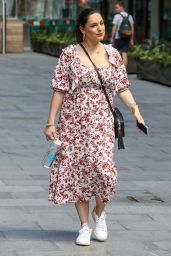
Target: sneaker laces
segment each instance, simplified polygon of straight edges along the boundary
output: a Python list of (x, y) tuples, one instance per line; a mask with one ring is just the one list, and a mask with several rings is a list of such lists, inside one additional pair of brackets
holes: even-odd
[(84, 234), (89, 235), (91, 231), (91, 230), (87, 225), (83, 225), (79, 232), (80, 235), (86, 235)]
[(98, 229), (103, 230), (107, 229), (106, 228), (105, 219), (105, 213), (104, 215), (97, 218), (96, 220), (97, 226), (98, 224)]

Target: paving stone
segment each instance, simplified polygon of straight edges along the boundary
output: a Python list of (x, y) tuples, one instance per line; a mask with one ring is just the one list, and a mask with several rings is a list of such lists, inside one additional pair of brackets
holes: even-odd
[(32, 179), (28, 180), (16, 180), (5, 179), (1, 180), (4, 181), (2, 182), (8, 186), (8, 185), (21, 186), (19, 185), (24, 186), (35, 186), (33, 185), (37, 186), (46, 185), (48, 186), (49, 182), (48, 178), (47, 180), (36, 180)]
[(33, 178), (31, 179), (38, 180), (46, 180), (46, 182), (49, 178), (49, 174), (45, 174), (47, 175), (43, 174), (41, 175), (29, 175)]
[(12, 194), (8, 192), (0, 192), (0, 199), (7, 199), (12, 198)]
[[(18, 192), (13, 192), (15, 193), (11, 193), (11, 197), (19, 199), (25, 198), (26, 199), (34, 199), (34, 198), (36, 199), (41, 198), (39, 199), (43, 198), (47, 198), (48, 197), (48, 193), (46, 192), (22, 192), (24, 193)], [(1, 192), (0, 194), (0, 199), (1, 197)]]
[(164, 230), (171, 231), (171, 222), (168, 221), (170, 220), (166, 220), (166, 221), (162, 223), (154, 221), (144, 221), (138, 222), (140, 221), (135, 221), (131, 222), (126, 220), (119, 220), (118, 222), (124, 227), (129, 230)]
[(28, 221), (24, 220), (23, 221), (18, 218), (19, 219), (15, 219), (15, 221), (12, 219), (7, 221), (5, 220), (0, 220), (0, 229), (6, 237), (9, 235), (7, 234), (11, 234), (11, 232), (15, 233), (19, 232), (23, 232), (23, 230), (25, 230), (29, 232), (30, 230), (33, 231), (33, 230), (36, 231), (41, 229), (39, 225), (36, 223), (32, 221)]
[(27, 174), (25, 174), (21, 171), (19, 174), (17, 170), (17, 175), (16, 173), (14, 177), (14, 174), (10, 172), (4, 173), (4, 171), (0, 174), (0, 178), (3, 180), (29, 180), (33, 178), (29, 175)]
[(36, 205), (44, 206), (49, 205), (49, 201), (48, 203), (47, 198), (41, 199), (43, 198), (38, 199), (40, 198), (36, 199), (35, 198), (33, 199), (26, 199), (28, 200), (22, 199), (8, 199), (2, 200), (4, 199), (0, 199), (0, 205), (3, 206), (29, 206), (27, 205), (31, 206), (35, 206), (33, 205), (38, 206)]
[(25, 192), (44, 192), (45, 190), (40, 186), (33, 186), (29, 185), (31, 186), (3, 186), (5, 187), (0, 186), (0, 192), (22, 192), (20, 193)]
[(164, 251), (170, 252), (171, 255), (171, 241), (170, 240), (168, 241), (158, 241), (154, 242), (154, 245), (158, 246), (158, 247)]
[(47, 252), (53, 250), (54, 252), (54, 250), (58, 251), (59, 248), (58, 248), (57, 244), (56, 244), (52, 242), (43, 240), (41, 241), (37, 240), (37, 241), (33, 239), (34, 237), (33, 238), (27, 241), (28, 240), (18, 240), (14, 239), (13, 241), (0, 241), (0, 248), (3, 253), (7, 252), (6, 253), (6, 255), (11, 255), (11, 256), (16, 253), (18, 256), (18, 252), (21, 250), (24, 256), (24, 253), (30, 253), (30, 255), (36, 255), (33, 253), (42, 252)]
[(152, 205), (146, 204), (139, 204), (135, 203), (131, 205), (129, 204), (131, 203), (124, 203), (124, 205), (121, 203), (117, 203), (113, 204), (113, 201), (107, 208), (107, 212), (118, 213), (124, 213), (122, 212), (129, 214), (134, 214), (132, 213), (141, 214), (155, 214), (156, 212), (162, 214), (171, 214), (171, 206), (164, 204), (166, 205), (153, 205), (153, 203), (150, 204)]

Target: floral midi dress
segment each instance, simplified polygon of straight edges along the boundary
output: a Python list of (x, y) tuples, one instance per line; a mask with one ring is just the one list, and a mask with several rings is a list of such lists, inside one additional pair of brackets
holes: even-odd
[[(59, 121), (56, 130), (58, 138), (61, 140), (62, 144), (61, 150), (58, 154), (51, 168), (50, 177), (49, 195), (48, 199), (56, 204), (61, 204), (69, 202), (82, 202), (89, 199), (93, 196), (99, 196), (104, 203), (110, 201), (112, 195), (115, 191), (117, 175), (117, 168), (113, 159), (115, 138), (114, 137), (114, 120), (103, 92), (96, 72), (93, 67), (86, 67), (82, 65), (76, 50), (76, 45), (68, 45), (62, 52), (58, 61), (50, 87), (55, 91), (61, 91), (65, 93), (62, 105), (60, 110)], [(120, 55), (117, 50), (110, 45), (104, 45), (109, 58), (109, 66), (105, 68), (98, 68), (101, 75), (109, 97), (112, 105), (113, 103), (112, 94), (125, 90), (129, 88), (129, 83), (124, 65)]]

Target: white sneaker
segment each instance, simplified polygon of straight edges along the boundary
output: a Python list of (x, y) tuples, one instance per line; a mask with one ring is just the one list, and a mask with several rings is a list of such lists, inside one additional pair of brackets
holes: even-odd
[(86, 225), (88, 224), (83, 224), (81, 230), (80, 229), (79, 234), (76, 240), (76, 244), (79, 245), (90, 245), (90, 241), (92, 230), (93, 229), (91, 229)]
[(92, 214), (93, 220), (94, 220), (96, 225), (94, 231), (95, 238), (99, 240), (100, 241), (105, 241), (107, 239), (108, 233), (106, 222), (106, 215), (105, 211), (102, 212), (100, 217), (99, 218), (95, 211), (95, 207), (93, 211), (92, 210)]

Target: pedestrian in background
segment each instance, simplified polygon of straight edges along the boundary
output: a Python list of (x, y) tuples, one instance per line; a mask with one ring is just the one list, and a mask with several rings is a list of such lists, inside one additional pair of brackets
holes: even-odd
[[(144, 123), (143, 118), (140, 113), (137, 105), (129, 89), (129, 83), (124, 65), (121, 57), (117, 50), (110, 45), (105, 45), (101, 43), (105, 35), (105, 27), (103, 19), (99, 12), (91, 8), (87, 8), (81, 12), (78, 18), (76, 28), (76, 36), (78, 44), (70, 45), (63, 50), (58, 61), (50, 87), (54, 90), (51, 101), (49, 115), (44, 133), (48, 141), (58, 138), (62, 141), (62, 147), (55, 160), (51, 169), (49, 196), (49, 200), (57, 204), (64, 204), (70, 202), (74, 203), (80, 220), (81, 226), (76, 242), (79, 245), (90, 245), (90, 241), (92, 230), (89, 223), (89, 200), (93, 197), (95, 197), (96, 204), (92, 212), (92, 216), (95, 223), (94, 232), (94, 237), (100, 241), (107, 240), (108, 232), (106, 222), (106, 213), (105, 208), (115, 191), (116, 184), (117, 170), (113, 157), (115, 137), (114, 136), (114, 122), (113, 117), (96, 72), (91, 62), (86, 54), (80, 44), (84, 46), (99, 71), (111, 103), (113, 106), (112, 94), (114, 91), (130, 110), (139, 122)], [(54, 122), (56, 114), (60, 110), (59, 122), (56, 129)]]
[[(119, 51), (120, 51), (125, 66), (127, 66), (128, 60), (127, 54), (130, 46), (133, 46), (134, 42), (134, 24), (132, 16), (125, 11), (125, 4), (121, 1), (119, 1), (115, 6), (115, 10), (116, 14), (114, 16), (112, 24), (113, 24), (112, 29), (111, 39), (110, 41), (113, 46)], [(127, 33), (124, 34), (123, 30), (125, 29), (125, 33), (127, 29)], [(130, 30), (130, 34), (129, 32)]]

